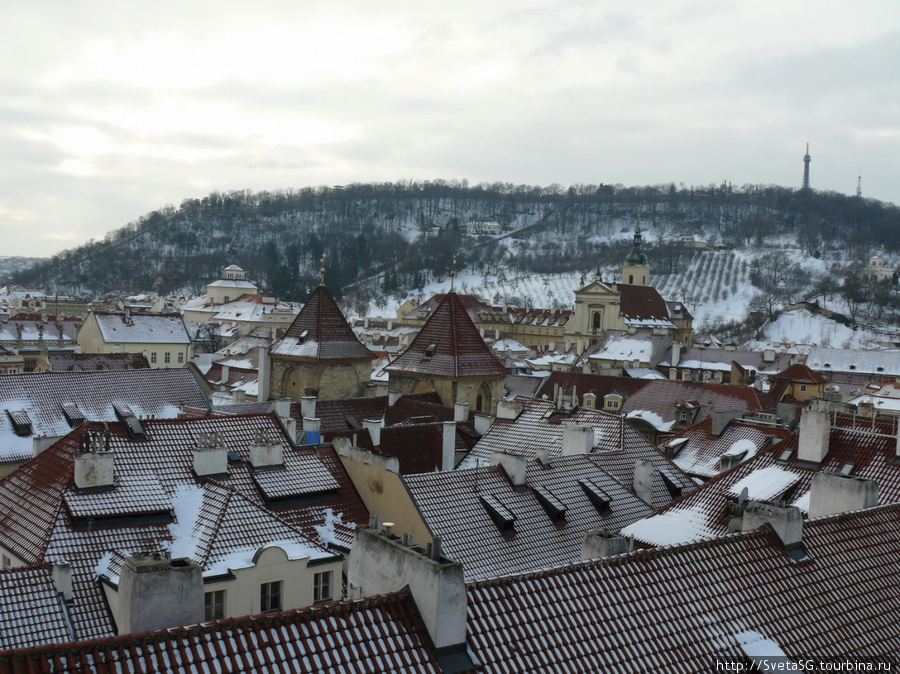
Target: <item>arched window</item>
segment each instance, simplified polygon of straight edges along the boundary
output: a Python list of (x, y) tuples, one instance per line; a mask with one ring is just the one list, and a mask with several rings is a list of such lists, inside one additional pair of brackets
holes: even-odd
[(602, 323), (602, 312), (596, 311), (593, 315), (592, 324), (592, 328), (595, 330), (600, 330)]
[(475, 411), (478, 412), (482, 412), (483, 402), (483, 398), (481, 394), (479, 393), (476, 398)]

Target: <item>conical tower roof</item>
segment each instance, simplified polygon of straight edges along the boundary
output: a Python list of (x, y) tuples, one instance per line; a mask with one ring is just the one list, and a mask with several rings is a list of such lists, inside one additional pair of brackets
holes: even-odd
[(428, 319), (419, 333), (410, 345), (386, 370), (390, 373), (449, 377), (454, 378), (474, 377), (479, 378), (504, 376), (510, 373), (491, 352), (479, 333), (458, 296), (452, 292), (447, 294)]
[(374, 359), (375, 355), (359, 341), (330, 293), (324, 285), (318, 285), (283, 337), (272, 345), (271, 354), (319, 360), (335, 360)]

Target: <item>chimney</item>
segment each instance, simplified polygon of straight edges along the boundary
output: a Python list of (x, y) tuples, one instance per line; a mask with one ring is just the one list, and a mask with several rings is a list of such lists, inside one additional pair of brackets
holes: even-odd
[(461, 422), (465, 422), (468, 420), (469, 410), (469, 403), (458, 401), (454, 403), (454, 421), (459, 423)]
[(876, 416), (874, 403), (870, 397), (865, 400), (860, 401), (857, 405), (857, 414), (861, 417), (872, 418)]
[(186, 558), (172, 560), (166, 552), (138, 553), (126, 558), (120, 572), (118, 588), (118, 608), (116, 619), (119, 635), (200, 623), (204, 620), (204, 590), (201, 567)]
[(621, 536), (604, 529), (587, 530), (581, 549), (581, 560), (602, 558), (631, 552), (633, 540), (627, 537)]
[(320, 431), (320, 418), (314, 418), (304, 417), (302, 421), (302, 430), (305, 432)]
[(879, 502), (879, 486), (877, 481), (858, 477), (846, 476), (830, 472), (818, 472), (813, 475), (812, 480), (809, 505), (809, 515), (810, 519), (846, 512), (856, 511), (876, 507)]
[(369, 432), (373, 447), (377, 452), (380, 448), (381, 430), (382, 419), (376, 420), (362, 420), (363, 427)]
[(305, 395), (301, 397), (301, 414), (303, 418), (315, 418), (317, 398), (316, 396), (307, 396)]
[[(437, 652), (438, 663), (443, 671), (462, 671), (476, 668), (469, 658), (466, 648), (466, 626), (467, 600), (462, 564), (444, 557), (440, 553), (439, 537), (435, 537), (431, 555), (418, 546), (405, 546), (401, 539), (387, 538), (379, 532), (357, 527), (348, 562), (348, 584), (361, 589), (362, 597), (395, 592), (407, 587)], [(451, 660), (456, 660), (455, 667), (450, 668)]]
[(764, 362), (769, 363), (773, 363), (775, 360), (775, 351), (771, 349), (765, 349), (764, 352)]
[(536, 450), (536, 457), (539, 462), (543, 468), (550, 468), (549, 454), (549, 450), (546, 448), (541, 448)]
[(455, 467), (456, 435), (456, 421), (452, 422), (442, 422), (442, 436), (441, 471), (452, 471)]
[(65, 601), (71, 601), (73, 597), (73, 583), (71, 566), (69, 562), (63, 560), (53, 563), (52, 570), (52, 578), (54, 585)]
[(88, 452), (75, 452), (74, 457), (74, 481), (77, 489), (92, 489), (114, 487), (114, 473), (115, 453), (111, 451), (90, 451)]
[(499, 452), (494, 452), (491, 457), (490, 462), (492, 466), (500, 465), (503, 469), (514, 488), (520, 488), (526, 486), (526, 476), (527, 460), (525, 456), (515, 455)]
[(275, 413), (283, 420), (290, 418), (291, 400), (288, 398), (280, 398), (275, 401)]
[(283, 466), (283, 447), (279, 442), (273, 441), (267, 428), (261, 428), (257, 430), (254, 442), (250, 447), (250, 462), (254, 469), (269, 467)]
[[(478, 434), (483, 436), (490, 428), (495, 420), (494, 415), (482, 414), (476, 414), (474, 416), (474, 424), (475, 430)], [(900, 454), (900, 436), (898, 436), (898, 454)]]
[(390, 407), (394, 406), (402, 395), (402, 393), (398, 391), (388, 391), (388, 406)]
[(270, 394), (271, 361), (268, 347), (259, 347), (258, 356), (258, 386), (257, 401), (261, 402), (268, 401)]
[(586, 454), (590, 453), (594, 445), (594, 432), (592, 428), (571, 423), (564, 424), (562, 443), (562, 455), (566, 456), (580, 454)]
[(828, 451), (830, 432), (830, 424), (829, 403), (824, 400), (815, 398), (808, 401), (803, 409), (799, 425), (798, 450), (798, 461), (818, 466), (824, 459)]
[(652, 506), (652, 502), (653, 482), (655, 470), (653, 464), (648, 460), (639, 460), (635, 461), (635, 467), (633, 481), (633, 487), (636, 495), (648, 504)]
[(798, 507), (785, 507), (761, 501), (751, 501), (744, 509), (742, 521), (742, 532), (756, 529), (765, 524), (769, 524), (776, 534), (793, 562), (807, 561), (810, 559), (802, 544), (803, 518)]
[(243, 404), (246, 400), (246, 392), (241, 389), (232, 389), (232, 404)]
[(522, 404), (514, 401), (500, 400), (497, 406), (497, 420), (514, 420), (522, 413), (523, 409)]
[(740, 418), (742, 412), (731, 410), (727, 410), (725, 411), (714, 411), (712, 417), (712, 427), (711, 434), (715, 437), (719, 437), (724, 432), (728, 425), (733, 419)]
[(201, 434), (197, 447), (193, 449), (193, 470), (198, 477), (219, 476), (228, 476), (228, 450), (224, 445), (224, 440), (220, 431)]
[(227, 384), (230, 374), (230, 369), (228, 365), (221, 365), (221, 372), (220, 383)]

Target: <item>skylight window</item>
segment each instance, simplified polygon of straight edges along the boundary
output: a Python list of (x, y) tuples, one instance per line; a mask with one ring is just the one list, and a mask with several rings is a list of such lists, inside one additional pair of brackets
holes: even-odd
[(492, 494), (481, 494), (480, 499), (483, 506), (494, 523), (503, 534), (515, 534), (514, 528), (516, 517), (511, 511)]
[(857, 464), (851, 462), (847, 462), (843, 464), (840, 470), (840, 475), (844, 476), (848, 476), (852, 475), (855, 469)]
[(785, 463), (789, 461), (793, 453), (793, 448), (789, 448), (782, 451), (777, 460), (777, 461), (781, 463)]
[(305, 343), (306, 340), (308, 336), (309, 332), (308, 330), (303, 330), (300, 334), (297, 339), (299, 344)]

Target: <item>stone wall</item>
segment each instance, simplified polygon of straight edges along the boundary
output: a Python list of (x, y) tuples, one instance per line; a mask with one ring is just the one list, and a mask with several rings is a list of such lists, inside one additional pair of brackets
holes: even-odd
[(315, 395), (322, 399), (359, 397), (367, 394), (366, 385), (371, 379), (371, 360), (343, 361), (310, 361), (287, 359), (273, 356), (271, 360), (270, 395), (274, 398), (289, 398), (297, 403), (308, 390), (316, 391)]
[[(495, 414), (497, 403), (502, 397), (503, 378), (454, 380), (449, 378), (406, 375), (391, 373), (389, 386), (390, 390), (408, 395), (416, 393), (437, 392), (444, 405), (451, 406), (458, 402), (468, 403), (470, 411), (490, 414)], [(478, 394), (482, 393), (482, 409), (478, 410), (477, 403)]]

